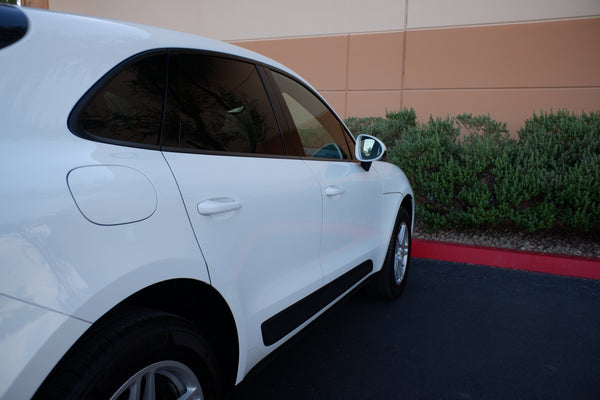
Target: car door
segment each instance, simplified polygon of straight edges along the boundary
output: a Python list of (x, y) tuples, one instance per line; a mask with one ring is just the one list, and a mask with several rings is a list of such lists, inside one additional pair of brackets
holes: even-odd
[(291, 128), (299, 138), (299, 153), (319, 181), (323, 204), (323, 222), (320, 257), (326, 284), (359, 265), (376, 258), (377, 250), (382, 241), (381, 230), (381, 213), (383, 201), (382, 184), (375, 168), (366, 171), (354, 157), (354, 142), (334, 113), (326, 106), (324, 102), (298, 81), (280, 73), (273, 72), (273, 78), (281, 94), (280, 99), (286, 109)]
[(278, 124), (256, 66), (247, 62), (210, 54), (182, 53), (170, 55), (169, 87), (162, 143), (164, 155), (176, 178), (198, 242), (209, 268), (211, 282), (227, 300), (235, 315), (246, 319), (238, 325), (241, 341), (248, 340), (249, 355), (258, 359), (264, 345), (270, 345), (289, 333), (289, 329), (267, 338), (263, 322), (321, 287), (323, 279), (318, 257), (321, 234), (321, 197), (317, 181), (308, 167), (298, 157), (288, 157)]

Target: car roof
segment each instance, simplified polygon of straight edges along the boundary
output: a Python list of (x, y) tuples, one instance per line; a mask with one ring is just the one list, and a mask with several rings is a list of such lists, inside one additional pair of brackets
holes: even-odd
[(200, 36), (162, 28), (129, 22), (51, 11), (22, 7), (23, 11), (30, 21), (31, 31), (34, 35), (43, 29), (46, 36), (52, 30), (71, 36), (69, 44), (82, 50), (91, 46), (101, 45), (110, 48), (113, 52), (123, 50), (128, 53), (136, 53), (158, 48), (180, 48), (193, 49), (217, 52), (247, 59), (283, 70), (291, 74), (296, 75), (295, 73), (277, 62), (262, 55), (238, 46)]
[[(246, 59), (284, 71), (310, 86), (304, 80), (291, 70), (271, 59), (246, 49), (222, 42), (190, 34), (133, 23), (23, 7), (18, 7), (28, 20), (27, 32), (24, 37), (0, 50), (0, 63), (3, 67), (3, 72), (0, 76), (0, 110), (2, 110), (5, 129), (14, 126), (46, 127), (55, 126), (66, 127), (66, 117), (83, 94), (96, 82), (118, 64), (137, 54), (157, 49), (190, 49), (221, 53), (234, 57)], [(22, 110), (36, 111), (24, 116)]]

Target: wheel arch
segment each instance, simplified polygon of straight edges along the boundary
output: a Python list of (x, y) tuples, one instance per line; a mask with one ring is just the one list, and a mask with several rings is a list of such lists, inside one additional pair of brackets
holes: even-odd
[(239, 352), (238, 330), (232, 313), (226, 302), (216, 289), (205, 283), (189, 279), (175, 279), (157, 283), (143, 289), (127, 298), (107, 314), (113, 313), (120, 308), (130, 306), (135, 306), (162, 311), (177, 315), (190, 321), (194, 324), (213, 348), (222, 366), (227, 386), (232, 388), (235, 383), (238, 370)]
[(413, 198), (411, 194), (407, 194), (402, 197), (400, 203), (396, 205), (395, 209), (394, 218), (390, 222), (390, 226), (389, 231), (387, 237), (387, 243), (389, 243), (395, 225), (399, 215), (401, 209), (405, 209), (408, 213), (410, 220), (410, 232), (412, 238), (412, 234), (414, 226), (414, 203)]
[(378, 258), (375, 263), (376, 267), (374, 271), (375, 272), (379, 271), (382, 267), (390, 240), (401, 208), (405, 208), (409, 215), (411, 222), (411, 235), (414, 227), (414, 202), (412, 193), (405, 194), (399, 193), (386, 193), (384, 196), (384, 203), (382, 210), (383, 215), (382, 224), (383, 224), (381, 234), (381, 250)]
[(409, 194), (403, 197), (400, 207), (406, 209), (409, 215), (411, 223), (411, 233), (413, 232), (414, 226), (414, 203), (412, 195)]
[(37, 391), (39, 395), (43, 396), (43, 388), (64, 362), (68, 362), (72, 352), (77, 351), (92, 337), (98, 332), (105, 329), (110, 329), (111, 325), (117, 323), (123, 315), (136, 309), (144, 309), (164, 312), (176, 315), (191, 322), (211, 347), (216, 355), (222, 374), (224, 387), (229, 389), (234, 387), (238, 369), (239, 353), (238, 335), (234, 317), (225, 300), (213, 287), (203, 282), (187, 278), (182, 278), (163, 281), (144, 288), (126, 298), (101, 316), (78, 339), (63, 356), (55, 366)]

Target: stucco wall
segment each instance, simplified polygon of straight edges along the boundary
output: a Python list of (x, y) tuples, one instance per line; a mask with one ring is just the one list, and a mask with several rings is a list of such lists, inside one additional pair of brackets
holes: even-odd
[(515, 132), (526, 117), (537, 111), (564, 108), (579, 112), (600, 109), (600, 24), (600, 0), (507, 0), (500, 2), (493, 0), (372, 0), (368, 2), (353, 0), (256, 1), (231, 0), (215, 1), (180, 0), (175, 4), (156, 0), (104, 1), (50, 0), (50, 9), (122, 19), (166, 27), (233, 42), (271, 57), (296, 70), (321, 91), (342, 117), (383, 115), (386, 110), (414, 107), (420, 119), (464, 113), (490, 113), (493, 118), (507, 122), (510, 129)]

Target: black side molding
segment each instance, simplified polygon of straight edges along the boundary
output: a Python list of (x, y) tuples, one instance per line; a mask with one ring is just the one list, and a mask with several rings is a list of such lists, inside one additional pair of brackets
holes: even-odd
[(0, 49), (9, 46), (24, 37), (28, 29), (28, 21), (26, 16), (18, 7), (6, 5), (0, 5)]
[(264, 345), (269, 346), (277, 342), (339, 297), (373, 270), (373, 264), (370, 259), (354, 268), (330, 283), (303, 299), (283, 310), (262, 323), (261, 327)]

